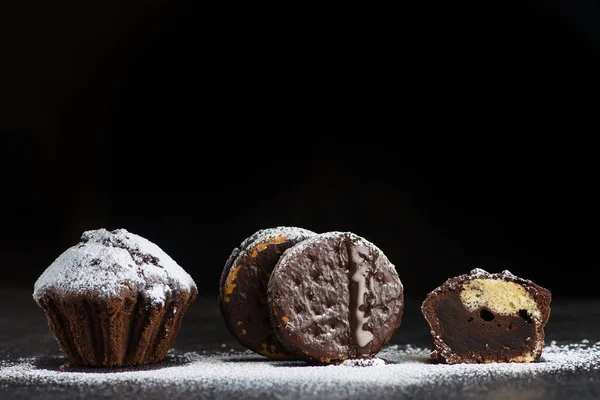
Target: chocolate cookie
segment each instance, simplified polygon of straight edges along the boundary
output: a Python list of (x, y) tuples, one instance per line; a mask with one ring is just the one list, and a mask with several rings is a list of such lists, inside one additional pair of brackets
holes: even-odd
[(260, 230), (243, 241), (238, 247), (234, 248), (223, 268), (218, 299), (221, 312), (228, 329), (241, 345), (255, 352), (263, 355), (271, 359), (292, 359), (291, 354), (279, 343), (271, 326), (266, 300), (267, 284), (271, 273), (281, 254), (288, 248), (305, 239), (316, 234), (306, 229), (295, 227), (275, 227)]
[(272, 322), (279, 340), (290, 352), (294, 352), (302, 359), (315, 364), (336, 364), (348, 359), (372, 358), (388, 342), (399, 327), (404, 307), (403, 287), (395, 267), (381, 250), (372, 243), (357, 235), (349, 232), (330, 232), (318, 234), (307, 239), (284, 252), (274, 269), (269, 281), (267, 294)]
[(534, 362), (540, 358), (544, 342), (544, 328), (550, 316), (551, 292), (527, 279), (520, 278), (507, 271), (491, 274), (478, 268), (466, 274), (449, 279), (443, 284), (428, 294), (422, 305), (422, 312), (430, 327), (433, 340), (431, 356), (432, 360), (448, 364), (465, 363)]

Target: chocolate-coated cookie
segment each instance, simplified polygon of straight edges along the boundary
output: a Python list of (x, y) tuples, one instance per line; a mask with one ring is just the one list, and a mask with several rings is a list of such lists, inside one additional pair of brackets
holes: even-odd
[(255, 352), (263, 355), (271, 359), (290, 359), (294, 358), (278, 341), (271, 326), (266, 300), (267, 284), (271, 273), (281, 254), (290, 247), (315, 234), (309, 230), (297, 227), (280, 227), (262, 229), (245, 239), (238, 247), (234, 248), (226, 262), (222, 272), (218, 299), (221, 312), (228, 329), (241, 345)]
[(544, 341), (544, 328), (550, 316), (551, 292), (527, 279), (520, 278), (507, 271), (491, 274), (482, 269), (477, 268), (466, 274), (451, 278), (428, 294), (422, 305), (422, 312), (430, 327), (433, 340), (431, 356), (432, 360), (447, 364), (470, 363), (533, 362), (541, 357)]
[(275, 266), (269, 281), (267, 294), (272, 322), (279, 340), (290, 352), (294, 352), (302, 359), (315, 364), (336, 364), (348, 359), (373, 358), (391, 338), (400, 325), (404, 306), (403, 286), (395, 267), (378, 247), (364, 238), (350, 232), (328, 232), (315, 235), (285, 251)]

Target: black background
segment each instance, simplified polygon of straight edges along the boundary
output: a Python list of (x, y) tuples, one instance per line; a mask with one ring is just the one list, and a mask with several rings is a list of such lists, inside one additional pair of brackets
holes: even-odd
[(397, 267), (407, 295), (422, 296), (448, 278), (479, 266), (493, 273), (505, 269), (549, 288), (555, 296), (598, 296), (595, 278), (598, 217), (596, 123), (598, 93), (595, 88), (600, 38), (600, 6), (592, 1), (422, 2), (395, 8), (202, 8), (189, 1), (154, 1), (140, 2), (20, 3), (3, 10), (0, 64), (0, 149), (2, 221), (0, 248), (1, 285), (32, 287), (37, 277), (64, 249), (76, 243), (84, 230), (125, 228), (158, 244), (194, 277), (202, 295), (216, 296), (220, 271), (232, 248), (258, 229), (291, 224), (316, 231), (349, 230), (376, 243)]

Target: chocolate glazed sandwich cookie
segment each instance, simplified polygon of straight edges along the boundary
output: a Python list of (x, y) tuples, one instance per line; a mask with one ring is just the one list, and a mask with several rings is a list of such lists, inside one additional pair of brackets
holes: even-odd
[(267, 307), (267, 284), (272, 271), (281, 254), (290, 247), (316, 234), (309, 230), (297, 227), (280, 226), (260, 230), (244, 240), (238, 247), (234, 248), (224, 266), (221, 277), (219, 295), (218, 299), (221, 313), (228, 329), (241, 345), (255, 352), (274, 360), (290, 359), (295, 358), (278, 341), (271, 325)]
[(478, 268), (466, 274), (449, 279), (443, 284), (428, 294), (422, 305), (422, 312), (430, 327), (433, 340), (431, 356), (432, 360), (448, 364), (465, 363), (527, 362), (535, 362), (541, 357), (544, 341), (544, 328), (550, 316), (551, 292), (527, 279), (520, 278), (507, 271), (492, 274)]
[(395, 267), (378, 247), (364, 238), (350, 232), (328, 232), (315, 235), (285, 251), (276, 265), (269, 281), (267, 294), (271, 319), (279, 340), (291, 352), (296, 352), (299, 358), (315, 364), (336, 364), (348, 359), (373, 358), (391, 338), (400, 325), (404, 306), (403, 286)]

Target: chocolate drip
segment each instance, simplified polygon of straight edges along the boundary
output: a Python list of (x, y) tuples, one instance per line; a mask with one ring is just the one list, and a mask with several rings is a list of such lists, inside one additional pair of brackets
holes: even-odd
[(369, 346), (373, 339), (373, 334), (367, 329), (367, 325), (369, 318), (366, 313), (367, 280), (366, 276), (370, 266), (364, 259), (359, 247), (353, 246), (350, 242), (348, 245), (350, 278), (349, 282), (350, 286), (350, 324), (351, 334), (356, 347), (356, 352), (357, 356), (363, 356), (370, 353)]

